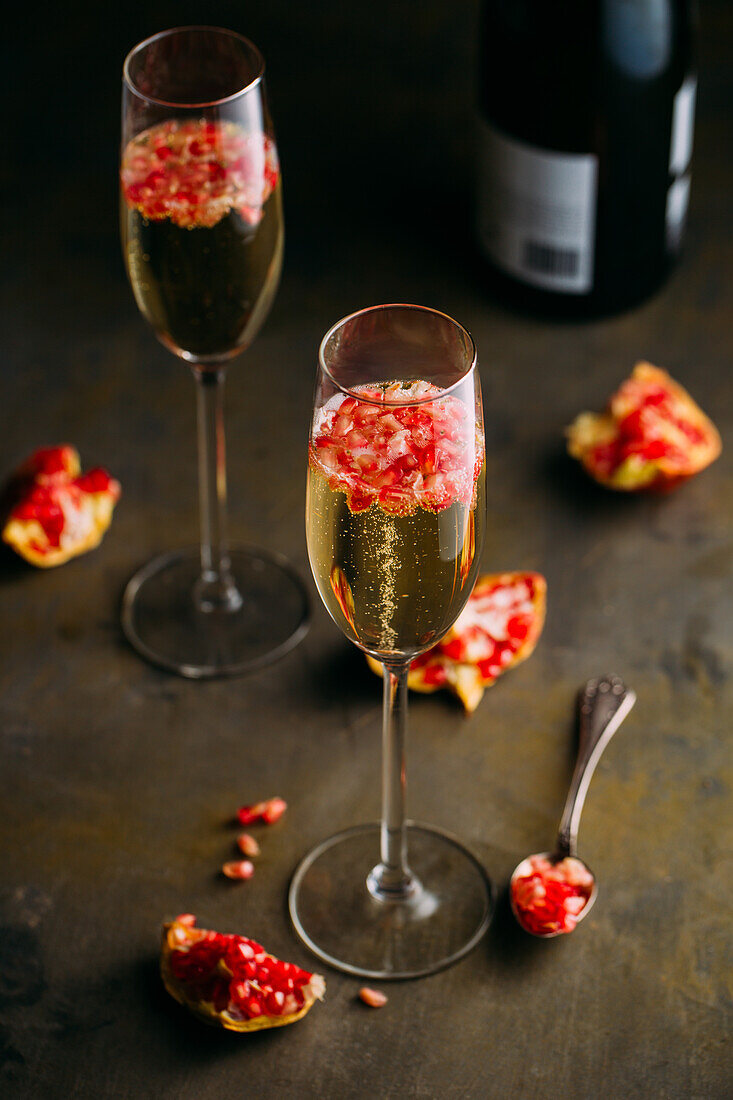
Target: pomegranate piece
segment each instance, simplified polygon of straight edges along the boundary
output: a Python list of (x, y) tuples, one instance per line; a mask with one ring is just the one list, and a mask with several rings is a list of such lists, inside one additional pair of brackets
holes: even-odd
[(387, 1002), (388, 998), (383, 992), (367, 987), (362, 987), (359, 992), (359, 997), (363, 1003), (373, 1008), (378, 1008), (384, 1006)]
[[(485, 689), (507, 670), (530, 656), (536, 645), (544, 624), (546, 604), (546, 580), (535, 571), (480, 575), (464, 610), (442, 640), (411, 663), (407, 685), (414, 690), (430, 694), (445, 686), (460, 698), (467, 713), (473, 712), (481, 700)], [(368, 655), (367, 660), (372, 670), (381, 675), (382, 665)]]
[(511, 885), (511, 895), (512, 907), (521, 926), (528, 932), (541, 936), (553, 935), (571, 932), (576, 926), (579, 914), (583, 911), (592, 893), (594, 884), (593, 877), (579, 860), (569, 857), (555, 863), (541, 855), (534, 855), (525, 861), (524, 873), (514, 876)]
[(670, 489), (703, 469), (717, 458), (721, 450), (721, 439), (715, 426), (684, 389), (663, 370), (642, 361), (611, 398), (605, 413), (582, 412), (566, 431), (568, 451), (595, 480), (612, 489), (627, 491)]
[(227, 877), (234, 880), (247, 880), (251, 879), (255, 871), (254, 865), (248, 860), (243, 860), (239, 861), (231, 861), (225, 862), (222, 866), (222, 873)]
[(81, 475), (78, 452), (71, 446), (62, 445), (37, 450), (20, 466), (9, 482), (5, 495), (8, 509), (2, 537), (15, 551), (32, 564), (45, 568), (59, 565), (96, 547), (110, 525), (113, 511), (121, 492), (119, 483), (100, 467)]
[(201, 119), (171, 119), (145, 130), (130, 141), (123, 154), (120, 173), (123, 195), (128, 206), (137, 210), (148, 220), (169, 220), (181, 228), (213, 227), (233, 209), (248, 225), (256, 226), (262, 218), (262, 208), (277, 184), (280, 173), (276, 147), (272, 139), (261, 131), (246, 132), (232, 122), (212, 122)]
[[(456, 502), (472, 508), (477, 481), (483, 465), (483, 442), (473, 416), (460, 399), (450, 395), (442, 396), (439, 388), (423, 380), (405, 384), (396, 382), (358, 387), (353, 397), (337, 393), (316, 414), (310, 449), (310, 467), (325, 478), (331, 490), (344, 493), (352, 513), (364, 512), (374, 505), (389, 513), (402, 516), (415, 514), (419, 507), (438, 513)], [(337, 598), (347, 609), (351, 593), (343, 590), (340, 575), (330, 578)], [(411, 405), (395, 404), (407, 400), (423, 402)]]
[(277, 821), (284, 813), (287, 808), (287, 804), (281, 797), (275, 797), (268, 800), (254, 804), (240, 807), (237, 813), (237, 819), (241, 825), (246, 826), (259, 822), (271, 824)]
[(242, 833), (237, 838), (237, 844), (241, 852), (248, 857), (256, 857), (260, 855), (260, 846), (254, 837), (247, 833)]
[(259, 943), (243, 936), (220, 933), (197, 928), (191, 914), (186, 914), (163, 926), (161, 954), (161, 975), (166, 989), (172, 997), (204, 1022), (233, 1031), (246, 1032), (287, 1025), (303, 1017), (317, 1000), (323, 999), (326, 981), (319, 975), (310, 973), (291, 963), (284, 962), (267, 953)]
[(79, 454), (73, 446), (66, 444), (56, 446), (39, 448), (26, 459), (14, 473), (13, 483), (23, 485), (34, 482), (47, 484), (59, 480), (73, 479), (79, 476), (81, 472)]

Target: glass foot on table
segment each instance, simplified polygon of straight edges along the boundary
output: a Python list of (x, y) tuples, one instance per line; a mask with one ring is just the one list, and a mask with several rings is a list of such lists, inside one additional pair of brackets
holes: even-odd
[(450, 834), (428, 826), (407, 822), (407, 860), (419, 886), (407, 902), (378, 901), (368, 892), (366, 879), (380, 858), (380, 824), (356, 826), (325, 840), (305, 857), (295, 872), (289, 891), (289, 911), (298, 936), (315, 955), (336, 969), (367, 978), (402, 979), (429, 975), (459, 960), (477, 944), (488, 928), (493, 908), (493, 890), (487, 874), (477, 859)]
[(143, 566), (128, 583), (122, 601), (122, 627), (129, 642), (147, 661), (185, 677), (199, 679), (242, 674), (264, 666), (285, 655), (302, 639), (308, 630), (310, 610), (308, 595), (300, 578), (286, 558), (256, 548), (236, 547), (230, 550), (231, 573), (241, 599), (234, 602), (233, 608), (203, 611), (197, 605), (194, 596), (201, 571), (200, 550), (195, 548), (163, 554)]

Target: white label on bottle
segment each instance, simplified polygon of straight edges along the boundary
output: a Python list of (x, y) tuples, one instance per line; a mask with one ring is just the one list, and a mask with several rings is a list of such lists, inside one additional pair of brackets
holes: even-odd
[(670, 150), (669, 170), (671, 175), (681, 175), (687, 170), (692, 156), (695, 101), (696, 93), (696, 81), (694, 77), (689, 77), (684, 82), (675, 96), (673, 103), (673, 111)]
[(592, 289), (598, 165), (596, 155), (559, 153), (539, 148), (507, 137), (482, 119), (479, 140), (478, 233), (485, 251), (497, 266), (525, 282), (555, 291), (581, 294)]
[(668, 189), (666, 207), (666, 233), (667, 245), (671, 251), (677, 251), (680, 247), (684, 230), (689, 200), (690, 184), (690, 175), (688, 174), (676, 180)]

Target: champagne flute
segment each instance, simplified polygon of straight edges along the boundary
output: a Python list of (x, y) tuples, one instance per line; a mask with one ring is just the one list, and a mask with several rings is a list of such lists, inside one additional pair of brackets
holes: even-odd
[(346, 972), (375, 978), (406, 978), (432, 973), (468, 953), (489, 926), (492, 887), (481, 865), (455, 838), (439, 829), (405, 821), (405, 745), (409, 664), (446, 634), (465, 605), (477, 576), (485, 525), (485, 463), (481, 395), (474, 343), (468, 333), (448, 316), (425, 307), (397, 304), (368, 308), (339, 321), (322, 340), (310, 440), (306, 527), (310, 562), (319, 593), (336, 624), (355, 645), (382, 663), (384, 684), (381, 824), (357, 826), (321, 842), (299, 865), (290, 887), (289, 908), (298, 935), (322, 960)]
[(307, 630), (308, 602), (302, 583), (286, 559), (251, 547), (228, 548), (226, 529), (226, 472), (222, 402), (226, 364), (250, 345), (269, 312), (280, 278), (283, 250), (281, 182), (277, 151), (264, 88), (264, 62), (256, 46), (238, 34), (218, 28), (193, 26), (164, 31), (136, 45), (124, 62), (121, 178), (121, 228), (125, 262), (138, 308), (166, 347), (191, 366), (197, 386), (200, 520), (200, 548), (163, 554), (145, 565), (129, 582), (123, 598), (122, 625), (130, 643), (149, 661), (190, 678), (237, 674), (263, 665), (290, 650)]

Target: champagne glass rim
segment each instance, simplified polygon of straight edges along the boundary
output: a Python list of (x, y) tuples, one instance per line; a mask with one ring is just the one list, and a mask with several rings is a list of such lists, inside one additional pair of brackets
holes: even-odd
[[(232, 101), (259, 85), (264, 76), (265, 64), (261, 50), (250, 40), (238, 32), (217, 26), (193, 24), (166, 29), (148, 37), (138, 43), (128, 52), (123, 64), (123, 79), (130, 92), (149, 103), (161, 106), (184, 109), (188, 108), (193, 109), (219, 106)], [(244, 86), (230, 95), (216, 99), (194, 102), (184, 102), (167, 100), (147, 94), (137, 86), (130, 73), (130, 64), (135, 56), (154, 42), (181, 32), (204, 31), (216, 33), (236, 39), (247, 46), (254, 53), (258, 68), (256, 75)]]
[(332, 336), (347, 323), (365, 314), (388, 310), (406, 310), (429, 314), (446, 320), (466, 338), (470, 352), (470, 361), (462, 374), (448, 386), (439, 388), (439, 392), (419, 397), (407, 397), (403, 400), (390, 398), (389, 405), (397, 407), (427, 404), (450, 394), (464, 383), (475, 372), (477, 364), (477, 350), (475, 342), (467, 329), (447, 313), (431, 307), (410, 303), (394, 302), (364, 307), (343, 317), (330, 327), (324, 336), (319, 347), (319, 366), (339, 391), (362, 402), (383, 407), (386, 403), (366, 396), (358, 390), (342, 384), (334, 375), (327, 364), (325, 354), (326, 347)]

